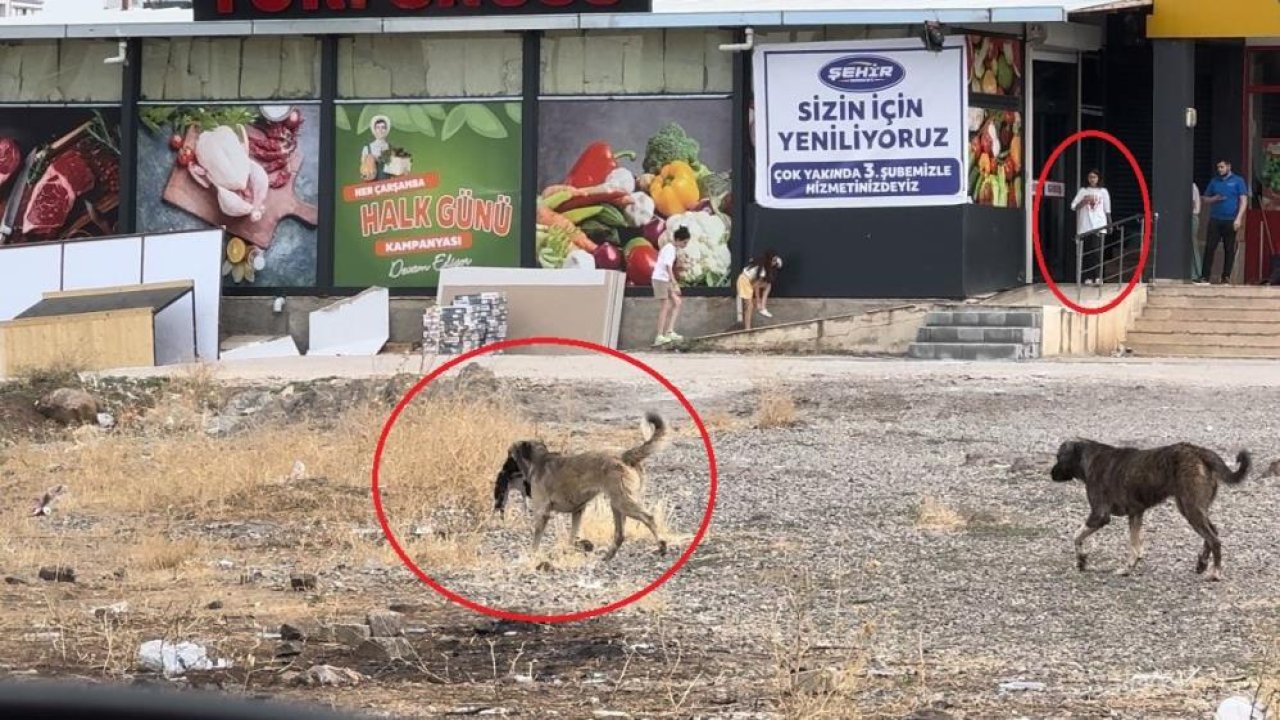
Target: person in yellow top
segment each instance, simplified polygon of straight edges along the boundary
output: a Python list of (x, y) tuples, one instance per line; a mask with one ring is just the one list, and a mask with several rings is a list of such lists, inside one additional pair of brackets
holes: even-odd
[(737, 295), (736, 300), (738, 321), (744, 323), (745, 330), (750, 330), (753, 311), (758, 311), (763, 317), (772, 317), (766, 306), (769, 293), (777, 272), (783, 265), (782, 259), (769, 249), (759, 260), (750, 259), (739, 275), (736, 284)]

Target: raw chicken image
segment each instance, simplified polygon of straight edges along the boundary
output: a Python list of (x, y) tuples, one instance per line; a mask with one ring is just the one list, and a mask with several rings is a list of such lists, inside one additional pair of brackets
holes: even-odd
[(72, 150), (55, 158), (35, 186), (23, 220), (23, 233), (27, 235), (47, 236), (65, 225), (78, 197), (94, 188), (95, 180), (92, 170), (79, 152)]

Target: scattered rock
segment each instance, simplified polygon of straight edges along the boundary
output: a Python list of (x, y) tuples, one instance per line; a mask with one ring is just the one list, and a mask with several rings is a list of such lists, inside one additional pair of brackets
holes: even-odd
[(167, 677), (182, 675), (189, 670), (205, 670), (226, 668), (231, 666), (230, 661), (223, 659), (214, 661), (209, 658), (204, 647), (190, 642), (168, 643), (162, 640), (152, 640), (143, 643), (139, 650), (139, 662), (145, 669), (155, 672), (161, 672)]
[(53, 567), (48, 566), (40, 568), (38, 575), (41, 580), (53, 582), (65, 582), (72, 583), (76, 582), (76, 577), (74, 569), (68, 566), (61, 566)]
[(399, 637), (404, 634), (403, 616), (399, 612), (387, 610), (370, 612), (367, 617), (367, 622), (372, 637), (377, 638)]
[(354, 654), (356, 658), (366, 661), (388, 662), (410, 658), (415, 655), (413, 648), (404, 637), (376, 637), (365, 641), (356, 648)]
[(346, 625), (337, 625), (333, 627), (334, 638), (336, 642), (349, 647), (357, 647), (371, 638), (371, 632), (369, 626), (361, 624), (348, 624)]
[(59, 388), (44, 395), (35, 402), (35, 409), (43, 416), (65, 425), (81, 425), (98, 422), (99, 405), (96, 399), (85, 390), (74, 388)]
[(999, 689), (1004, 692), (1042, 691), (1046, 689), (1045, 683), (1030, 681), (1012, 681), (1000, 683)]
[(29, 583), (25, 580), (15, 576), (6, 576), (4, 579), (5, 584), (12, 585), (25, 585)]
[(603, 710), (596, 710), (591, 714), (596, 718), (630, 718), (629, 714), (621, 711)]
[(224, 604), (221, 600), (215, 600), (208, 603), (205, 607), (210, 610), (219, 610), (224, 608)]
[(305, 640), (310, 639), (318, 633), (320, 623), (306, 618), (282, 624), (279, 631), (281, 638), (285, 640)]
[(108, 623), (113, 626), (117, 625), (127, 618), (129, 606), (127, 601), (123, 601), (107, 606), (97, 607), (93, 609), (94, 616), (98, 621)]
[(96, 419), (98, 426), (104, 429), (109, 429), (115, 426), (115, 418), (110, 414), (101, 412), (96, 415)]
[(1268, 712), (1265, 706), (1246, 697), (1240, 696), (1234, 696), (1226, 699), (1217, 708), (1213, 720), (1268, 720)]
[(298, 574), (296, 573), (291, 575), (290, 580), (291, 588), (295, 591), (304, 591), (315, 590), (317, 585), (317, 579), (316, 575), (309, 573)]
[(295, 657), (301, 654), (304, 648), (302, 643), (297, 641), (288, 640), (280, 643), (275, 654), (275, 658), (284, 658)]
[(1040, 465), (1034, 461), (1024, 457), (1018, 457), (1010, 465), (1008, 472), (1010, 475), (1021, 476), (1033, 475), (1041, 471)]
[(794, 673), (791, 678), (791, 685), (793, 692), (804, 694), (825, 694), (833, 692), (837, 685), (839, 677), (839, 669), (832, 667), (828, 667), (815, 670), (803, 671)]
[(394, 601), (388, 604), (388, 609), (395, 612), (403, 614), (411, 614), (419, 611), (423, 608), (422, 604), (408, 601)]
[(271, 392), (263, 390), (246, 390), (235, 395), (230, 398), (223, 409), (223, 414), (245, 416), (256, 414), (266, 408), (272, 401)]
[(310, 668), (297, 679), (298, 683), (314, 686), (327, 686), (336, 687), (357, 684), (365, 679), (365, 676), (358, 672), (347, 668), (341, 668), (329, 665), (317, 665)]
[(121, 581), (125, 580), (128, 576), (128, 571), (124, 568), (118, 568), (113, 571), (113, 576), (116, 580)]
[(941, 710), (931, 709), (917, 710), (904, 717), (904, 720), (954, 720), (954, 716)]

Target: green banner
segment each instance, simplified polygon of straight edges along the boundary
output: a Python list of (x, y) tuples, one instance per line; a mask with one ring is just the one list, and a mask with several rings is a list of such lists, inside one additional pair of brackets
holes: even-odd
[(435, 287), (441, 269), (462, 266), (519, 267), (520, 260), (519, 238), (521, 157), (521, 105), (511, 102), (470, 102), (454, 104), (343, 105), (336, 108), (335, 284), (344, 287)]

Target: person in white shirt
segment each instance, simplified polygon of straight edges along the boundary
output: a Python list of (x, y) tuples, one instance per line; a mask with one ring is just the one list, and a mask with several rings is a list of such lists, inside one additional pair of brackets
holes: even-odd
[(659, 251), (651, 279), (655, 297), (662, 300), (658, 321), (658, 332), (653, 345), (660, 345), (684, 339), (674, 329), (682, 300), (675, 270), (677, 250), (685, 248), (689, 243), (690, 233), (687, 227), (681, 226), (674, 231), (671, 242), (663, 246)]
[(1193, 281), (1199, 277), (1200, 268), (1202, 261), (1202, 247), (1198, 239), (1199, 218), (1201, 203), (1201, 193), (1193, 180), (1192, 186), (1193, 190), (1192, 199), (1192, 232), (1191, 239), (1193, 255), (1193, 262), (1191, 274)]
[(1109, 194), (1103, 185), (1100, 173), (1095, 169), (1089, 171), (1086, 177), (1086, 184), (1079, 189), (1070, 206), (1077, 214), (1077, 236), (1084, 236), (1084, 251), (1083, 264), (1086, 284), (1098, 284), (1100, 280), (1104, 255), (1101, 251), (1103, 241), (1107, 233), (1106, 226), (1110, 224), (1111, 206)]

